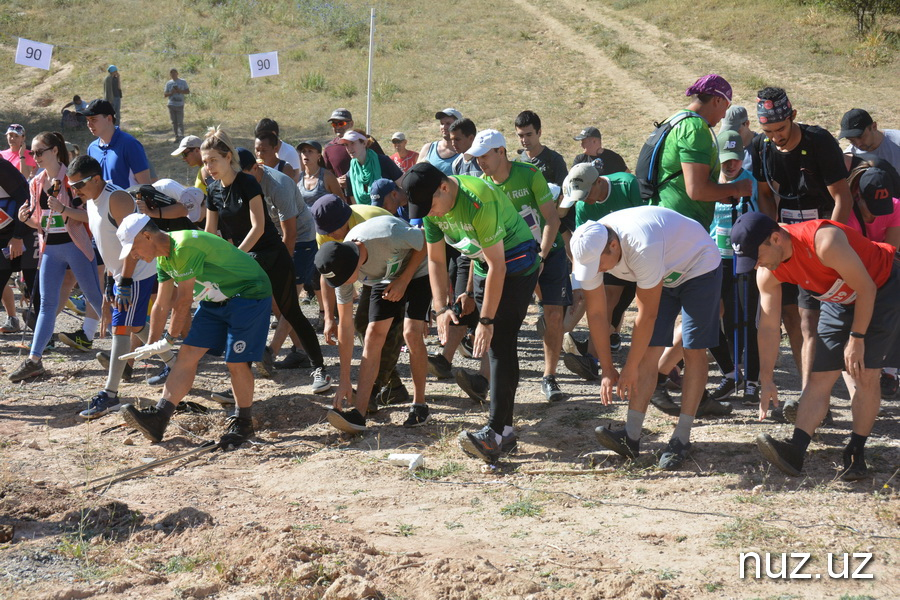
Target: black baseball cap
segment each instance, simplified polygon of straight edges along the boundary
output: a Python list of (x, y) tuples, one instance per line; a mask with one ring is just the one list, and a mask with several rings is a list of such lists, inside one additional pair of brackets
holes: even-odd
[(89, 103), (83, 114), (85, 117), (102, 115), (115, 116), (115, 110), (110, 102), (102, 99), (95, 99)]
[(854, 108), (846, 112), (843, 116), (841, 122), (841, 129), (839, 134), (839, 138), (845, 138), (860, 137), (866, 128), (873, 124), (873, 120), (867, 111), (858, 108)]
[(352, 214), (352, 209), (345, 201), (333, 194), (325, 194), (312, 205), (311, 211), (316, 225), (316, 232), (322, 235), (328, 235), (336, 231), (347, 224)]
[(735, 222), (731, 232), (731, 240), (736, 262), (736, 269), (739, 274), (748, 273), (755, 269), (758, 258), (758, 247), (767, 240), (772, 233), (780, 228), (775, 221), (763, 213), (757, 212), (749, 212), (740, 216)]
[(894, 212), (893, 198), (899, 196), (900, 192), (897, 188), (896, 182), (887, 171), (877, 167), (870, 167), (860, 175), (859, 184), (860, 195), (865, 202), (867, 208), (873, 215), (878, 216), (890, 215)]
[(419, 219), (427, 216), (431, 209), (434, 195), (444, 179), (444, 174), (430, 163), (425, 162), (415, 164), (404, 176), (400, 184), (407, 192), (409, 199), (409, 213), (411, 219)]
[(321, 144), (317, 141), (313, 140), (307, 140), (299, 143), (296, 147), (299, 153), (303, 147), (310, 147), (316, 150), (321, 154), (323, 149)]
[(237, 151), (238, 160), (241, 170), (245, 171), (254, 166), (257, 162), (255, 155), (248, 149), (242, 147), (235, 148), (236, 153)]
[(346, 283), (356, 270), (359, 262), (359, 249), (355, 242), (338, 242), (330, 241), (323, 244), (314, 257), (314, 263), (317, 270), (326, 280), (329, 285), (336, 288)]
[(594, 137), (602, 139), (601, 133), (598, 128), (591, 126), (585, 128), (578, 134), (572, 138), (576, 141), (581, 141), (587, 138)]

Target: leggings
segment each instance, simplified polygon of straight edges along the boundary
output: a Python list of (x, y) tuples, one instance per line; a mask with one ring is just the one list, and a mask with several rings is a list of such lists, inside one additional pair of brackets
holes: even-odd
[(273, 299), (284, 317), (298, 335), (304, 348), (314, 368), (324, 367), (324, 360), (316, 332), (301, 310), (296, 289), (294, 263), (286, 248), (282, 245), (276, 250), (252, 253), (269, 278), (273, 292)]
[[(744, 375), (747, 381), (759, 381), (759, 359), (757, 337), (757, 315), (759, 304), (759, 294), (754, 270), (740, 278), (737, 299), (734, 294), (734, 281), (732, 260), (723, 258), (722, 265), (723, 273), (721, 295), (724, 306), (724, 311), (719, 338), (719, 347), (709, 349), (724, 374), (732, 373), (735, 369), (734, 344), (735, 322), (735, 303), (737, 303), (738, 315), (737, 325), (738, 341), (738, 359), (742, 358), (746, 346), (747, 354), (743, 361), (745, 371)], [(747, 316), (746, 324), (744, 322), (745, 303)]]
[[(488, 354), (491, 375), (490, 394), (490, 415), (488, 424), (495, 433), (502, 434), (505, 426), (512, 426), (515, 398), (519, 381), (519, 366), (517, 350), (519, 331), (526, 315), (540, 272), (536, 269), (533, 273), (526, 275), (507, 275), (504, 281), (503, 290), (494, 320), (494, 331)], [(474, 275), (475, 298), (477, 306), (481, 311), (484, 298), (486, 278)]]
[(96, 258), (88, 260), (80, 249), (72, 242), (62, 244), (46, 245), (43, 254), (39, 270), (40, 287), (44, 292), (41, 297), (40, 307), (30, 351), (31, 355), (41, 356), (54, 330), (57, 311), (61, 300), (59, 293), (47, 293), (48, 290), (58, 290), (62, 282), (67, 266), (71, 269), (86, 299), (100, 316), (102, 312), (102, 294), (97, 272)]

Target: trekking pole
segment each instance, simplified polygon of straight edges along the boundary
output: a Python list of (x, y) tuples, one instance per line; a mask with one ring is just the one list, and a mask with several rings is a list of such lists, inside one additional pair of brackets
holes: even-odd
[[(733, 316), (733, 338), (732, 342), (733, 348), (733, 359), (735, 382), (735, 390), (737, 390), (740, 380), (738, 379), (740, 358), (739, 351), (739, 287), (736, 256), (732, 250), (732, 288), (733, 296), (732, 300), (733, 306), (732, 312)], [(737, 203), (739, 200), (732, 199), (732, 206), (731, 213), (733, 230), (737, 217)], [(729, 244), (730, 242), (730, 233), (729, 235)]]
[(198, 447), (191, 450), (168, 457), (156, 460), (137, 467), (134, 467), (76, 485), (75, 487), (84, 487), (92, 485), (87, 491), (93, 491), (102, 487), (107, 487), (124, 480), (131, 478), (159, 467), (176, 461), (180, 459), (199, 455), (216, 449), (221, 445), (217, 442), (209, 441)]
[[(745, 273), (740, 276), (743, 282), (743, 296), (741, 300), (743, 311), (742, 330), (743, 328), (743, 350), (742, 361), (744, 368), (743, 392), (746, 393), (748, 377), (749, 353), (749, 309), (748, 305), (749, 299), (749, 278), (750, 274)], [(751, 197), (741, 197), (742, 214), (746, 214), (751, 206)]]

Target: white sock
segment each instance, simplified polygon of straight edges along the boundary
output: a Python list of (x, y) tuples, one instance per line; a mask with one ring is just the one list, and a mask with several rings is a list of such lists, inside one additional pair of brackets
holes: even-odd
[(82, 328), (88, 340), (91, 341), (93, 340), (99, 326), (99, 320), (91, 318), (85, 318), (83, 322), (83, 326)]
[(689, 443), (691, 430), (694, 419), (694, 416), (681, 413), (672, 437), (677, 438), (685, 445)]
[(629, 408), (627, 415), (625, 428), (627, 437), (633, 440), (639, 440), (641, 436), (641, 428), (646, 414)]
[(514, 430), (512, 426), (504, 426), (504, 428), (502, 434), (503, 437), (507, 437), (513, 434)]

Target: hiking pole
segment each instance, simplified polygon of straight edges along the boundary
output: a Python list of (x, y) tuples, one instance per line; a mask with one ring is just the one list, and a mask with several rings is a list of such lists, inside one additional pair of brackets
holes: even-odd
[(76, 485), (75, 487), (85, 487), (94, 484), (100, 484), (89, 488), (88, 491), (92, 491), (101, 487), (108, 486), (113, 484), (136, 476), (156, 468), (176, 461), (180, 459), (198, 455), (215, 450), (221, 445), (217, 442), (209, 441), (200, 446), (188, 451), (164, 458), (153, 461), (139, 466), (127, 469), (105, 476)]
[[(745, 273), (740, 276), (743, 282), (743, 296), (740, 301), (743, 309), (742, 329), (743, 331), (743, 348), (742, 363), (744, 367), (743, 392), (746, 393), (749, 369), (749, 309), (748, 305), (749, 299), (749, 273)], [(741, 202), (742, 214), (746, 214), (751, 206), (752, 197), (741, 197)]]
[[(740, 358), (739, 353), (739, 303), (739, 287), (736, 257), (732, 249), (732, 290), (733, 296), (732, 300), (733, 306), (732, 312), (733, 318), (733, 359), (735, 382), (735, 390), (737, 390), (740, 380), (738, 379)], [(731, 216), (732, 218), (732, 231), (737, 219), (737, 204), (740, 200), (732, 198)], [(729, 234), (729, 243), (730, 241), (730, 232)]]

